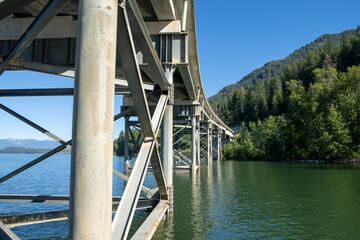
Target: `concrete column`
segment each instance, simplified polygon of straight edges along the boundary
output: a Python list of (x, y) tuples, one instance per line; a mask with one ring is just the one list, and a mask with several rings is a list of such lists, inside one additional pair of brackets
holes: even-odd
[(129, 163), (130, 161), (128, 160), (129, 156), (129, 133), (130, 129), (129, 120), (130, 117), (129, 116), (125, 116), (125, 131), (124, 148), (124, 173), (129, 173)]
[[(180, 139), (181, 135), (179, 134), (177, 134), (176, 137), (177, 144), (176, 145), (176, 151), (179, 151), (180, 147), (180, 141), (177, 141)], [(177, 165), (180, 164), (180, 160), (177, 160), (175, 164)]]
[(192, 173), (195, 173), (196, 171), (196, 164), (197, 152), (196, 133), (196, 116), (192, 116), (191, 119), (192, 135), (191, 133), (192, 141), (192, 145), (191, 143), (192, 149), (192, 164), (191, 169)]
[(70, 209), (69, 220), (69, 239), (111, 239), (112, 207), (113, 132), (114, 94), (115, 59), (116, 49), (117, 7), (117, 0), (80, 0), (79, 7), (76, 55), (76, 71), (74, 91), (73, 138), (71, 161)]
[(217, 161), (220, 161), (221, 159), (221, 130), (218, 129), (217, 132)]
[(208, 126), (207, 128), (207, 156), (208, 164), (211, 165), (212, 163), (212, 159), (213, 161), (211, 154), (211, 130)]
[[(171, 212), (173, 209), (173, 166), (174, 162), (173, 151), (173, 103), (171, 98), (165, 110), (162, 122), (161, 133), (161, 159), (164, 176), (167, 186), (169, 190), (170, 200), (170, 207), (169, 211)], [(169, 84), (173, 84), (173, 77), (174, 69), (173, 65), (165, 65), (164, 68), (167, 79)], [(174, 93), (169, 93), (172, 94)]]
[(201, 150), (200, 146), (201, 140), (200, 136), (201, 138), (200, 131), (200, 122), (197, 122), (197, 164), (200, 170), (201, 156)]
[(221, 140), (222, 130), (219, 135), (219, 141), (220, 139), (219, 146), (219, 154), (220, 152), (219, 157), (220, 162), (222, 158), (221, 155), (221, 151), (222, 141)]
[(166, 108), (162, 122), (161, 133), (161, 157), (163, 170), (166, 183), (169, 187), (173, 185), (173, 106), (169, 104)]
[(211, 160), (212, 162), (213, 160), (213, 140), (212, 127), (210, 127), (209, 130), (209, 152)]

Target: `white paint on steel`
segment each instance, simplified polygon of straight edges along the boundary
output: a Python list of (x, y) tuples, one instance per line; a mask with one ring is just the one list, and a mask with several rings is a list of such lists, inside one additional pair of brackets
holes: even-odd
[(182, 23), (181, 27), (181, 31), (184, 32), (185, 32), (186, 28), (186, 22), (187, 14), (188, 2), (187, 0), (183, 0), (183, 11), (181, 25)]
[(73, 129), (73, 145), (71, 157), (71, 178), (69, 228), (69, 239), (111, 239), (112, 199), (113, 140), (114, 84), (115, 73), (117, 10), (117, 0), (80, 0), (79, 7), (76, 64)]
[[(162, 165), (164, 173), (165, 181), (168, 187), (173, 186), (173, 105), (169, 104), (166, 107), (162, 123), (161, 132), (161, 153)], [(165, 65), (165, 74), (167, 78), (169, 84), (173, 84), (173, 75), (175, 68), (171, 65)]]
[(196, 116), (192, 116), (191, 122), (192, 130), (191, 138), (192, 138), (191, 150), (192, 156), (192, 166), (191, 170), (193, 174), (194, 173), (196, 172), (196, 162), (197, 154), (196, 147), (197, 149), (196, 138)]
[(19, 238), (4, 224), (0, 221), (0, 239), (3, 240), (20, 240), (20, 238)]
[(144, 222), (131, 239), (132, 240), (137, 240), (141, 239), (144, 240), (151, 239), (162, 219), (163, 219), (166, 212), (169, 208), (167, 201), (160, 201), (153, 211), (151, 213)]

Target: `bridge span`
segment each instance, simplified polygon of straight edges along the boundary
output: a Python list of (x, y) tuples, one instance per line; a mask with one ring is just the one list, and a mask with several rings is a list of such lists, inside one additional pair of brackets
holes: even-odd
[[(30, 89), (0, 89), (0, 97), (55, 96), (74, 95), (73, 139), (64, 140), (16, 112), (1, 104), (1, 109), (59, 142), (60, 146), (1, 178), (0, 183), (5, 185), (7, 180), (58, 152), (66, 148), (71, 148), (71, 173), (70, 196), (8, 195), (0, 195), (0, 202), (70, 202), (70, 211), (65, 211), (0, 218), (0, 236), (5, 239), (18, 239), (8, 227), (69, 218), (69, 239), (127, 239), (135, 209), (154, 209), (134, 235), (132, 239), (150, 239), (165, 214), (171, 214), (173, 205), (173, 169), (188, 170), (195, 174), (203, 160), (212, 165), (213, 159), (221, 161), (221, 141), (232, 140), (233, 131), (222, 122), (209, 105), (202, 84), (197, 47), (194, 0), (47, 0), (5, 0), (0, 2), (0, 74), (9, 70), (30, 70), (74, 78), (74, 88)], [(113, 122), (120, 118), (125, 118), (124, 174), (113, 169)], [(123, 195), (119, 197), (112, 196), (112, 181), (113, 175), (127, 182)], [(143, 186), (144, 179), (150, 165), (159, 187), (152, 189)], [(114, 115), (114, 94), (124, 95), (120, 113)], [(134, 136), (132, 129), (140, 131), (139, 137)], [(140, 198), (141, 190), (147, 194), (146, 198)], [(135, 149), (127, 148), (132, 141)]]

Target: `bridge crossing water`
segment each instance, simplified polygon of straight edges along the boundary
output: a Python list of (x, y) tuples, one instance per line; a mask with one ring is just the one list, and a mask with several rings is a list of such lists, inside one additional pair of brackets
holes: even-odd
[[(20, 220), (22, 225), (42, 221), (55, 221), (69, 217), (69, 239), (126, 239), (136, 208), (152, 208), (152, 212), (132, 237), (134, 239), (150, 239), (165, 214), (171, 214), (173, 206), (173, 169), (184, 169), (196, 173), (202, 160), (212, 164), (213, 159), (221, 160), (221, 140), (232, 140), (233, 132), (216, 115), (206, 99), (201, 80), (198, 56), (193, 0), (176, 1), (170, 0), (125, 1), (95, 0), (80, 1), (74, 0), (5, 0), (0, 3), (0, 51), (1, 57), (0, 74), (7, 70), (30, 70), (74, 78), (74, 88), (38, 89), (0, 89), (0, 97), (23, 96), (74, 96), (73, 136), (72, 140), (64, 140), (0, 103), (0, 108), (57, 141), (61, 145), (0, 179), (0, 184), (65, 148), (72, 148), (70, 196), (0, 195), (1, 201), (38, 202), (71, 202), (69, 211), (36, 214), (12, 218), (12, 223)], [(123, 117), (125, 121), (125, 159), (124, 174), (112, 169), (113, 139), (113, 122)], [(112, 180), (113, 174), (127, 182), (123, 195), (119, 197), (112, 196)], [(142, 185), (150, 163), (158, 188), (148, 189)], [(10, 220), (3, 219), (5, 225), (1, 224), (1, 236), (6, 239), (18, 239), (5, 224)], [(124, 95), (120, 114), (114, 115), (114, 94)], [(138, 129), (141, 133), (136, 140), (130, 128)], [(135, 144), (134, 151), (128, 152), (128, 144), (131, 140)], [(135, 161), (132, 160), (137, 146), (141, 147)], [(139, 198), (141, 190), (147, 193), (147, 198)], [(116, 214), (112, 220), (112, 211)]]

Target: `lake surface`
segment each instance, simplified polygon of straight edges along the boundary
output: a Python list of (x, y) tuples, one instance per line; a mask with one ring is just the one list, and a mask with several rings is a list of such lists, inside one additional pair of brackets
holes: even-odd
[[(342, 165), (299, 163), (253, 162), (224, 161), (219, 164), (215, 161), (212, 167), (202, 164), (200, 172), (193, 176), (188, 172), (176, 172), (174, 176), (174, 212), (172, 216), (161, 223), (153, 239), (287, 239), (291, 238), (300, 239), (360, 239), (360, 165)], [(22, 173), (0, 185), (0, 194), (41, 194), (64, 195), (69, 194), (70, 168), (70, 156), (59, 154)], [(11, 229), (22, 239), (66, 239), (67, 233), (67, 220), (57, 222), (39, 224)], [(68, 204), (26, 203), (0, 203), (0, 215), (19, 214), (67, 209)], [(0, 155), (0, 176), (4, 175), (17, 167), (33, 159), (38, 155)], [(140, 223), (147, 216), (148, 212), (137, 212), (132, 227), (132, 233)], [(114, 195), (121, 195), (124, 187), (124, 182), (114, 177)], [(123, 159), (119, 157), (114, 157), (114, 167), (122, 172)], [(148, 174), (145, 181), (147, 186), (152, 187), (156, 185), (153, 175)]]

